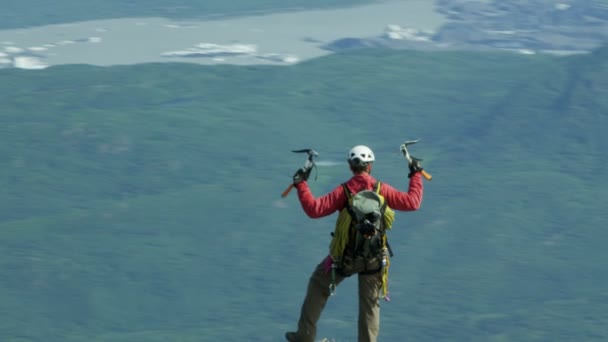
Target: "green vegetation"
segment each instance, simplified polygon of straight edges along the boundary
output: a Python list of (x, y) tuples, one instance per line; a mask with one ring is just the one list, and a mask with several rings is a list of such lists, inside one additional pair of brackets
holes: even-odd
[[(62, 66), (36, 71), (0, 70), (0, 161), (3, 167), (0, 173), (0, 340), (5, 341), (279, 341), (284, 331), (294, 328), (309, 273), (326, 252), (335, 217), (312, 221), (304, 216), (293, 193), (283, 201), (279, 196), (304, 158), (288, 151), (311, 147), (320, 152), (320, 161), (341, 161), (352, 144), (370, 145), (377, 154), (374, 176), (401, 189), (407, 189), (407, 168), (398, 147), (406, 139), (423, 138), (411, 151), (435, 177), (427, 186), (422, 209), (414, 213), (399, 213), (390, 239), (396, 254), (391, 267), (391, 303), (383, 303), (382, 341), (599, 341), (608, 339), (608, 329), (602, 320), (608, 315), (606, 228), (608, 124), (608, 48), (586, 55), (563, 57), (461, 52), (440, 53), (370, 50), (338, 54), (288, 67), (161, 64), (110, 67)], [(347, 342), (356, 338), (356, 280), (352, 278), (339, 287), (320, 321), (320, 336)], [(349, 176), (346, 166), (320, 166), (312, 189), (317, 196), (332, 189)]]
[(18, 28), (71, 22), (132, 17), (161, 17), (177, 19), (190, 19), (222, 17), (280, 11), (340, 7), (374, 3), (380, 0), (258, 0), (254, 1), (246, 0), (207, 0), (203, 1), (191, 0), (174, 0), (170, 2), (159, 0), (134, 0), (130, 1), (114, 0), (62, 0), (60, 5), (44, 0), (22, 0), (3, 3), (0, 13), (0, 29)]

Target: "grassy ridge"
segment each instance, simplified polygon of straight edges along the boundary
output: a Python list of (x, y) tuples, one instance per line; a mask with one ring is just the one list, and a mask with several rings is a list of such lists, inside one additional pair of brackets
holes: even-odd
[[(417, 213), (398, 213), (397, 227), (390, 236), (396, 254), (391, 271), (392, 303), (383, 305), (382, 338), (433, 341), (476, 340), (602, 340), (608, 333), (599, 320), (607, 314), (607, 273), (600, 261), (606, 257), (603, 206), (607, 199), (606, 165), (608, 97), (606, 48), (589, 55), (563, 58), (538, 55), (403, 52), (376, 50), (339, 54), (289, 67), (254, 67), (153, 64), (123, 67), (60, 66), (38, 71), (2, 70), (0, 88), (1, 171), (0, 218), (0, 279), (0, 335), (4, 340), (95, 341), (220, 340), (229, 341), (280, 339), (281, 332), (294, 327), (309, 271), (326, 251), (333, 219), (308, 220), (293, 195), (282, 202), (279, 196), (303, 157), (289, 153), (291, 149), (311, 147), (321, 152), (320, 160), (341, 162), (347, 149), (357, 143), (369, 144), (377, 154), (374, 176), (404, 190), (406, 167), (397, 147), (406, 139), (423, 138), (413, 149), (436, 179), (427, 184), (423, 208)], [(350, 341), (355, 338), (355, 280), (340, 286), (320, 324), (321, 335)], [(312, 186), (316, 195), (330, 190), (349, 175), (345, 167), (324, 166)]]

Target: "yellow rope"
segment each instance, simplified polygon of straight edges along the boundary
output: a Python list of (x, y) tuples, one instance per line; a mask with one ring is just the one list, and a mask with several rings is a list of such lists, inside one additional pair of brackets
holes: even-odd
[[(383, 298), (388, 301), (389, 300), (388, 289), (388, 281), (390, 262), (390, 258), (387, 245), (387, 236), (385, 233), (382, 238), (383, 252), (383, 258), (386, 258), (386, 263), (382, 269), (382, 286), (381, 290)], [(390, 207), (386, 206), (383, 219), (384, 221), (384, 226), (386, 230), (392, 230), (392, 225), (395, 219), (395, 213)], [(383, 205), (384, 203), (384, 197), (380, 195)]]
[(336, 226), (333, 238), (330, 245), (330, 254), (335, 260), (341, 257), (348, 241), (348, 234), (352, 219), (347, 209), (341, 210), (337, 219)]
[[(390, 230), (392, 229), (392, 225), (395, 219), (395, 213), (391, 208), (387, 206), (385, 210), (384, 217), (383, 216), (385, 229)], [(382, 203), (384, 203), (384, 199), (381, 195)]]
[(388, 280), (390, 263), (390, 259), (386, 245), (386, 234), (383, 239), (383, 243), (384, 247), (383, 254), (382, 258), (386, 260), (386, 263), (382, 268), (381, 283), (382, 281), (381, 290), (382, 296), (385, 300), (389, 301), (388, 288)]

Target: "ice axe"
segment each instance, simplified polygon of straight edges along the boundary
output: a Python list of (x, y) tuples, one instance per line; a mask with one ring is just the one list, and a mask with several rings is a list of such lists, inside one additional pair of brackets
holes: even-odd
[[(318, 156), (319, 154), (315, 151), (311, 149), (304, 149), (300, 150), (294, 150), (291, 152), (298, 153), (307, 153), (308, 155), (303, 167), (302, 170), (306, 171), (314, 167), (315, 167), (314, 157)], [(294, 186), (293, 182), (283, 191), (281, 195), (283, 198), (287, 196)]]
[[(414, 144), (420, 141), (421, 140), (411, 140), (403, 143), (400, 147), (401, 150), (406, 160), (410, 163), (413, 161), (422, 161), (422, 159), (416, 158), (410, 155), (407, 146), (410, 145)], [(422, 170), (421, 173), (423, 177), (429, 181), (432, 179), (432, 176), (424, 170)]]

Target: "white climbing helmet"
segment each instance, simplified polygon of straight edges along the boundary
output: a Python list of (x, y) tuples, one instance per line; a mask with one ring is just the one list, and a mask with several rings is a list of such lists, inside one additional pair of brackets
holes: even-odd
[(375, 161), (375, 158), (373, 152), (369, 147), (362, 145), (355, 146), (349, 151), (347, 160), (350, 163), (354, 162), (357, 158), (361, 163), (370, 163)]

